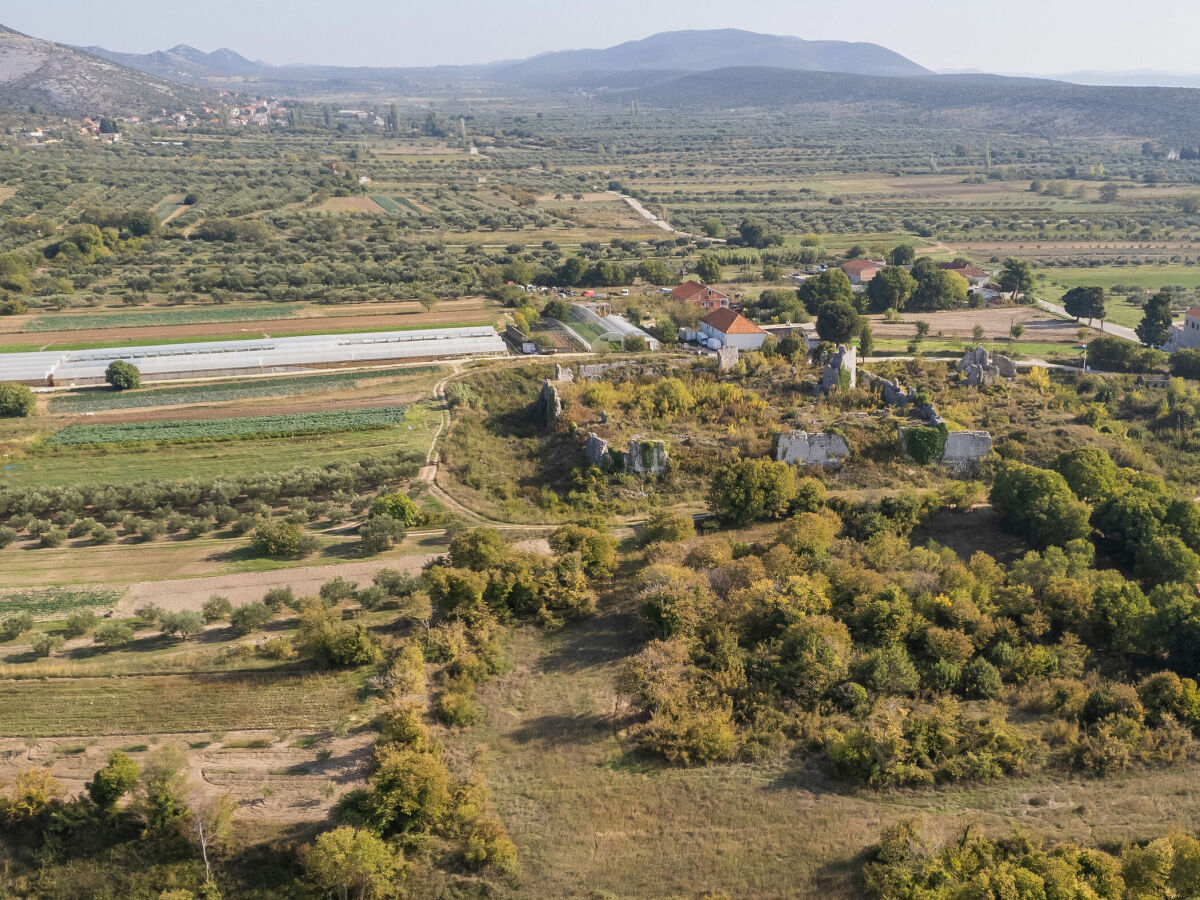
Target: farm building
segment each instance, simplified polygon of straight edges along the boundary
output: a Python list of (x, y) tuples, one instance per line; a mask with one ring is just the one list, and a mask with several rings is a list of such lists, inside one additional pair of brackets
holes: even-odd
[(843, 263), (842, 268), (848, 277), (852, 285), (864, 285), (868, 282), (886, 266), (883, 262), (857, 259)]
[(989, 283), (991, 277), (990, 273), (962, 260), (938, 263), (939, 268), (959, 275), (965, 279), (974, 287), (982, 288)]
[(760, 349), (768, 333), (743, 316), (727, 308), (715, 310), (704, 317), (700, 324), (702, 334), (708, 339), (716, 339), (724, 346), (732, 346), (742, 350), (755, 350)]
[(406, 331), (275, 338), (68, 351), (0, 354), (0, 380), (62, 386), (103, 384), (106, 367), (114, 361), (121, 360), (134, 364), (148, 381), (276, 373), (314, 367), (402, 360), (505, 354), (505, 344), (491, 326), (478, 326)]
[(1193, 307), (1188, 310), (1182, 325), (1173, 325), (1164, 348), (1168, 352), (1174, 352), (1178, 350), (1200, 348), (1200, 307)]
[(701, 309), (710, 310), (730, 306), (730, 299), (727, 294), (696, 281), (686, 281), (675, 288), (669, 293), (674, 299), (697, 304)]

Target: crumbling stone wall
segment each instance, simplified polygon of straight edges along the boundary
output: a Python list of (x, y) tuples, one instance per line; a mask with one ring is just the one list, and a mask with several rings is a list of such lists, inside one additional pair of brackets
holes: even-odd
[(834, 433), (809, 433), (800, 429), (789, 432), (781, 433), (777, 439), (775, 449), (775, 460), (789, 464), (827, 466), (840, 465), (850, 454), (850, 449), (844, 437)]
[(625, 458), (625, 470), (634, 474), (657, 474), (665, 471), (668, 463), (668, 456), (666, 442), (662, 440), (649, 440), (638, 438), (632, 438), (629, 443), (629, 448)]
[(533, 420), (548, 427), (556, 423), (562, 413), (562, 405), (558, 391), (553, 382), (548, 379), (544, 381), (542, 389), (533, 407), (532, 414)]
[(844, 389), (853, 389), (857, 384), (857, 352), (856, 348), (843, 345), (830, 355), (826, 362), (818, 390), (821, 395)]

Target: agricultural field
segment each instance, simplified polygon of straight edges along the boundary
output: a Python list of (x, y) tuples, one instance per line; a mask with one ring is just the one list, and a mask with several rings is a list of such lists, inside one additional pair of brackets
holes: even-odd
[(297, 377), (282, 377), (259, 380), (248, 380), (131, 392), (116, 392), (101, 390), (55, 395), (47, 404), (50, 412), (67, 414), (111, 410), (181, 405), (288, 396), (311, 392), (328, 392), (355, 387), (367, 380), (415, 375), (440, 371), (437, 366), (415, 366), (401, 368)]
[[(339, 824), (372, 829), (405, 854), (409, 897), (864, 897), (862, 873), (885, 829), (913, 816), (935, 841), (1023, 834), (1120, 853), (1197, 822), (1200, 528), (1195, 508), (1200, 391), (1193, 380), (1137, 385), (1140, 369), (1167, 374), (1166, 357), (1149, 354), (1103, 374), (1076, 371), (1081, 324), (1026, 305), (870, 314), (874, 351), (859, 366), (912, 390), (915, 402), (893, 408), (864, 383), (817, 396), (822, 367), (794, 344), (743, 355), (731, 372), (673, 346), (651, 356), (592, 346), (601, 330), (562, 319), (556, 291), (593, 289), (667, 342), (698, 313), (658, 293), (704, 266), (738, 303), (796, 299), (789, 273), (910, 245), (918, 259), (967, 259), (994, 272), (1012, 255), (1033, 265), (1032, 297), (1057, 302), (1071, 286), (1102, 286), (1111, 323), (1135, 327), (1146, 292), (1170, 288), (1176, 313), (1200, 300), (1200, 160), (1171, 158), (1152, 140), (1007, 134), (980, 123), (935, 129), (763, 112), (640, 109), (581, 94), (567, 104), (493, 97), (397, 104), (397, 130), (326, 126), (322, 104), (299, 104), (295, 122), (265, 131), (196, 130), (177, 148), (131, 125), (118, 148), (74, 141), (0, 154), (0, 352), (525, 322), (558, 356), (229, 379), (133, 391), (37, 389), (33, 416), (0, 421), (0, 893), (89, 897), (88, 876), (121, 897), (208, 890), (191, 838), (149, 839), (145, 782), (104, 814), (112, 827), (72, 857), (55, 831), (100, 813), (77, 798), (115, 752), (166, 778), (195, 810), (228, 795), (236, 842), (213, 867), (225, 897), (315, 896), (294, 851)], [(843, 439), (851, 454), (838, 466), (789, 468), (772, 457), (794, 431)], [(978, 344), (1017, 359), (1018, 376), (973, 388), (953, 363)], [(556, 364), (617, 363), (602, 375), (556, 382), (562, 417), (534, 419), (535, 404)], [(937, 455), (958, 432), (987, 432), (990, 451), (971, 468), (948, 468)], [(25, 819), (12, 793), (34, 775), (52, 771), (63, 791)], [(396, 787), (424, 779), (417, 817), (401, 821)], [(653, 463), (656, 440), (668, 460), (662, 472), (626, 472), (622, 452)], [(640, 216), (618, 193), (638, 199), (667, 229)], [(589, 433), (609, 452), (585, 458)], [(927, 401), (945, 428), (921, 419)]]

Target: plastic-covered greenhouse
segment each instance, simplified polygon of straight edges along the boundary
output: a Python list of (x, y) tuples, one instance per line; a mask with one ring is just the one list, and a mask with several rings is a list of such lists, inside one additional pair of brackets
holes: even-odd
[(490, 325), (407, 331), (275, 338), (70, 351), (0, 354), (0, 380), (63, 386), (103, 383), (106, 368), (112, 361), (123, 360), (135, 365), (146, 380), (167, 380), (281, 372), (314, 367), (399, 360), (507, 354), (502, 340)]

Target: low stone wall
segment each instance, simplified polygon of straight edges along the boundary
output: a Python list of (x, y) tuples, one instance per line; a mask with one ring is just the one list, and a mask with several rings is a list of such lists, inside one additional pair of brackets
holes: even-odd
[(991, 451), (993, 443), (990, 433), (986, 431), (957, 431), (948, 433), (942, 464), (955, 471), (964, 474), (973, 471), (979, 461)]
[(809, 433), (798, 429), (787, 433), (781, 433), (777, 439), (775, 449), (775, 460), (791, 465), (838, 466), (850, 455), (850, 449), (846, 441), (841, 435), (830, 433)]

